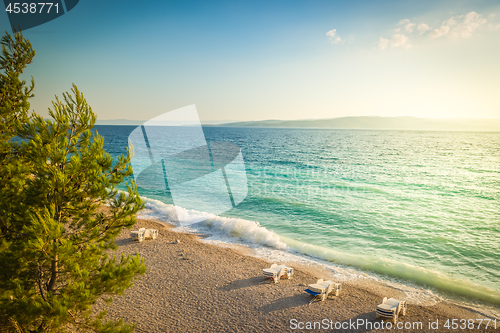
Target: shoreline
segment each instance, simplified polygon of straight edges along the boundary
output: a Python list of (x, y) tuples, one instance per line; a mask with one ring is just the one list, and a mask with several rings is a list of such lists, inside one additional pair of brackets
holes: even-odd
[[(316, 256), (311, 256), (293, 249), (289, 251), (273, 248), (262, 249), (249, 247), (249, 245), (237, 243), (227, 240), (205, 241), (209, 236), (197, 231), (175, 230), (175, 225), (173, 232), (181, 232), (200, 236), (199, 241), (210, 245), (229, 248), (243, 255), (257, 258), (270, 263), (288, 262), (296, 269), (309, 272), (316, 277), (341, 283), (346, 283), (354, 287), (361, 287), (377, 294), (382, 290), (397, 291), (399, 299), (404, 299), (408, 303), (417, 305), (430, 306), (440, 303), (445, 302), (454, 306), (479, 313), (486, 317), (500, 320), (500, 308), (471, 298), (454, 299), (452, 296), (420, 286), (409, 281), (401, 280), (385, 275), (385, 276), (372, 272), (366, 272), (356, 267), (341, 265)], [(170, 227), (174, 226), (168, 222), (159, 221), (157, 222)]]
[[(306, 261), (329, 267), (336, 274), (331, 279), (348, 280), (356, 279), (361, 275), (375, 281), (392, 285), (396, 284), (412, 288), (412, 298), (446, 298), (460, 304), (471, 304), (475, 307), (479, 307), (489, 315), (500, 318), (500, 290), (476, 282), (468, 277), (455, 277), (431, 268), (423, 268), (400, 259), (394, 260), (386, 255), (381, 257), (374, 256), (373, 250), (365, 250), (361, 253), (351, 254), (330, 246), (315, 245), (314, 243), (279, 235), (267, 226), (260, 225), (257, 218), (233, 217), (217, 216), (200, 211), (195, 213), (204, 215), (207, 221), (183, 227), (176, 227), (176, 230), (206, 234), (202, 241), (212, 244), (230, 243), (247, 247), (254, 252), (250, 255), (266, 260)], [(178, 226), (175, 222), (171, 222), (170, 216), (175, 216), (174, 206), (155, 199), (144, 198), (147, 202), (145, 210), (141, 211), (138, 217), (155, 219)], [(473, 273), (472, 279), (477, 272)]]
[[(335, 297), (308, 305), (311, 297), (303, 290), (318, 279), (331, 279), (330, 272), (320, 265), (281, 261), (275, 263), (288, 265), (296, 269), (292, 280), (282, 279), (277, 285), (266, 283), (261, 270), (270, 266), (271, 262), (255, 256), (250, 248), (234, 244), (214, 245), (202, 241), (203, 235), (174, 231), (170, 224), (150, 218), (138, 219), (135, 228), (146, 227), (159, 229), (159, 237), (155, 240), (149, 240), (139, 243), (130, 239), (128, 230), (124, 230), (117, 238), (118, 251), (126, 254), (138, 252), (146, 261), (147, 273), (139, 278), (134, 285), (121, 296), (116, 297), (111, 305), (106, 305), (101, 302), (95, 305), (94, 310), (108, 310), (108, 318), (123, 318), (125, 322), (137, 322), (136, 332), (191, 332), (195, 331), (216, 332), (272, 332), (297, 331), (301, 323), (321, 322), (321, 328), (311, 331), (340, 331), (332, 325), (355, 321), (368, 325), (340, 330), (344, 332), (362, 332), (373, 330), (378, 332), (393, 331), (386, 328), (375, 329), (369, 325), (380, 325), (381, 321), (375, 319), (375, 309), (384, 296), (405, 299), (405, 288), (366, 281), (341, 281), (343, 288), (339, 297)], [(407, 315), (399, 318), (399, 322), (415, 326), (405, 332), (420, 332), (428, 330), (435, 332), (450, 332), (443, 326), (447, 320), (458, 319), (474, 320), (487, 317), (487, 315), (441, 298), (436, 298), (435, 304), (417, 304), (409, 299)], [(476, 322), (474, 329), (459, 330), (466, 332), (496, 331), (490, 326), (487, 330)], [(428, 324), (438, 320), (438, 329), (429, 329)], [(495, 323), (500, 330), (500, 319)], [(326, 329), (326, 319), (331, 325)]]

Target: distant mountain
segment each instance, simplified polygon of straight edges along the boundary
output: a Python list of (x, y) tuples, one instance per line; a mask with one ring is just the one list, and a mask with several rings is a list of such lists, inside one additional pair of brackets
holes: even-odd
[(137, 120), (119, 119), (103, 120), (97, 119), (96, 121), (96, 125), (140, 125), (144, 123), (146, 121), (144, 120)]
[[(119, 119), (103, 120), (97, 119), (96, 121), (96, 125), (141, 125), (147, 121), (148, 120), (137, 120)], [(222, 120), (220, 121), (201, 121), (202, 125), (217, 125), (230, 122), (234, 122), (234, 120)], [(180, 122), (179, 125), (185, 125), (185, 122)], [(171, 124), (176, 123), (174, 122), (170, 122)]]
[[(266, 127), (289, 128), (326, 128), (349, 129), (389, 129), (412, 130), (440, 130), (463, 131), (500, 131), (500, 119), (475, 119), (459, 118), (437, 119), (410, 117), (390, 117), (368, 116), (361, 116), (359, 117), (346, 117), (323, 119), (289, 120), (271, 120), (232, 122), (216, 121), (203, 121), (202, 125), (207, 126), (242, 127)], [(124, 119), (102, 120), (97, 119), (96, 125), (142, 125), (147, 120), (132, 120)], [(181, 125), (187, 125), (183, 123)]]
[(500, 119), (469, 119), (463, 118), (435, 119), (411, 117), (389, 117), (367, 116), (359, 117), (346, 117), (325, 119), (309, 120), (275, 120), (249, 121), (228, 123), (217, 125), (228, 127), (274, 127), (297, 128), (326, 128), (349, 129), (391, 129), (414, 130), (442, 130), (465, 131), (500, 131)]

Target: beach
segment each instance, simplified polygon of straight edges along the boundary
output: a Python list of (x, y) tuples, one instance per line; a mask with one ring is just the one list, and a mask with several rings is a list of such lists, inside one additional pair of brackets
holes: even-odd
[[(288, 262), (276, 262), (294, 267), (295, 271), (292, 279), (282, 279), (276, 284), (268, 282), (262, 274), (262, 269), (270, 266), (270, 262), (252, 256), (251, 249), (240, 246), (219, 246), (201, 242), (203, 236), (178, 232), (168, 224), (152, 219), (139, 219), (133, 230), (143, 227), (159, 229), (159, 237), (155, 240), (146, 240), (140, 243), (132, 240), (126, 228), (117, 238), (117, 253), (138, 254), (145, 259), (147, 270), (122, 296), (117, 296), (109, 306), (100, 301), (94, 306), (95, 311), (107, 310), (107, 319), (123, 318), (126, 323), (137, 323), (136, 332), (292, 332), (296, 331), (343, 332), (391, 332), (395, 331), (414, 332), (495, 332), (500, 330), (500, 320), (496, 320), (496, 329), (492, 326), (494, 318), (489, 318), (480, 312), (443, 300), (433, 304), (413, 304), (409, 300), (406, 316), (400, 316), (398, 321), (400, 329), (396, 326), (388, 330), (386, 321), (376, 320), (375, 309), (384, 296), (404, 299), (404, 291), (383, 284), (343, 281), (341, 295), (308, 305), (312, 297), (304, 291), (308, 284), (315, 283), (318, 278), (329, 279), (328, 272), (319, 266)], [(460, 329), (464, 320), (474, 320), (473, 328)], [(449, 326), (454, 318), (459, 330), (444, 327), (448, 319)], [(485, 320), (478, 329), (479, 319), (493, 319), (485, 330)]]

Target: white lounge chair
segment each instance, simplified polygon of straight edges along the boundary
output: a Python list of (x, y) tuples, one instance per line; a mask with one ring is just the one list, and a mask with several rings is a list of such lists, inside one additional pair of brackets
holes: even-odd
[(153, 240), (157, 238), (158, 234), (158, 230), (154, 229), (146, 229), (144, 236), (145, 239), (153, 239)]
[(378, 305), (376, 311), (376, 317), (378, 318), (382, 317), (387, 318), (392, 318), (394, 323), (396, 323), (400, 312), (402, 316), (406, 315), (406, 301), (397, 299), (384, 297), (381, 304)]
[(313, 298), (309, 304), (310, 304), (316, 300), (325, 300), (331, 293), (335, 296), (339, 296), (341, 289), (341, 284), (330, 281), (323, 281), (323, 279), (319, 279), (315, 284), (310, 284), (305, 291), (313, 296)]
[(141, 228), (137, 231), (131, 231), (130, 234), (131, 238), (140, 242), (144, 241), (146, 239), (156, 239), (158, 235), (158, 230), (154, 229), (151, 229)]
[(261, 271), (263, 271), (263, 275), (273, 280), (274, 283), (278, 283), (280, 279), (284, 276), (285, 276), (289, 279), (291, 279), (293, 275), (294, 270), (293, 268), (282, 265), (278, 266), (277, 264), (272, 264), (270, 268), (266, 268)]

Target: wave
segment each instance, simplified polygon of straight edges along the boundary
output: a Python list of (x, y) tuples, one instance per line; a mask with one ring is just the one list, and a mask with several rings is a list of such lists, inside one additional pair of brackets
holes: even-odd
[(286, 249), (287, 245), (281, 241), (279, 236), (275, 233), (266, 229), (257, 222), (236, 218), (221, 217), (210, 213), (184, 209), (179, 207), (174, 208), (174, 205), (164, 203), (157, 200), (141, 197), (145, 203), (146, 211), (140, 212), (140, 217), (153, 217), (171, 223), (176, 224), (177, 216), (181, 215), (186, 224), (190, 224), (187, 219), (191, 218), (195, 221), (203, 220), (197, 223), (220, 235), (237, 238), (245, 242), (258, 244), (267, 246), (282, 250)]

